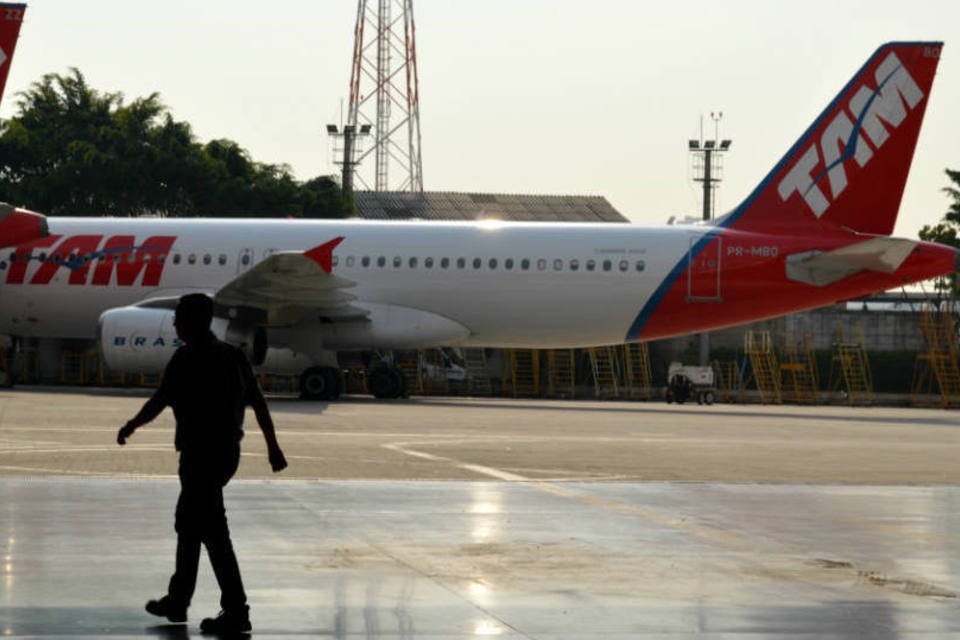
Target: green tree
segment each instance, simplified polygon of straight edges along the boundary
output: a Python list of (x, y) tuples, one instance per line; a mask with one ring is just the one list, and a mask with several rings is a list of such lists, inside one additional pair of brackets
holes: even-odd
[[(924, 225), (918, 234), (922, 240), (936, 242), (960, 249), (960, 238), (957, 233), (960, 229), (960, 171), (946, 169), (945, 172), (952, 183), (952, 186), (943, 187), (943, 191), (949, 196), (951, 202), (941, 221), (934, 225)], [(960, 293), (956, 274), (949, 274), (951, 276), (942, 278), (938, 283), (938, 287), (944, 289), (950, 289), (949, 283), (953, 282), (953, 288)]]
[(170, 216), (311, 217), (343, 217), (351, 214), (336, 183), (326, 175), (301, 183), (294, 178), (288, 166), (257, 163), (236, 142), (222, 139), (200, 144), (187, 123), (175, 121), (155, 93), (126, 103), (121, 93), (102, 93), (90, 87), (78, 69), (72, 69), (66, 75), (48, 74), (20, 95), (18, 115), (0, 124), (0, 199), (25, 206), (52, 215), (109, 215), (130, 216), (153, 214)]
[(923, 240), (941, 243), (960, 248), (960, 238), (957, 237), (960, 230), (960, 171), (946, 169), (945, 173), (953, 184), (942, 189), (949, 197), (951, 202), (947, 211), (939, 223), (935, 225), (924, 225), (919, 233), (919, 237)]

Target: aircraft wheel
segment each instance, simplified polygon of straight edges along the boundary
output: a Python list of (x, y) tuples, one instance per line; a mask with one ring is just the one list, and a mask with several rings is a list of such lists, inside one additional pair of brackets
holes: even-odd
[(715, 395), (713, 391), (706, 391), (703, 395), (703, 400), (706, 405), (712, 405), (715, 400)]
[(395, 399), (405, 396), (406, 388), (405, 380), (401, 371), (394, 367), (378, 367), (371, 372), (368, 381), (368, 389), (377, 399)]
[(338, 398), (342, 390), (342, 383), (339, 372), (334, 367), (312, 367), (303, 372), (300, 378), (300, 395), (302, 399), (315, 401), (320, 400), (334, 400)]

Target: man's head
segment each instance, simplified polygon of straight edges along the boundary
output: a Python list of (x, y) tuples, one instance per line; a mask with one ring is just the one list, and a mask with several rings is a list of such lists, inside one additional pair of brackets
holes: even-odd
[(196, 293), (182, 296), (179, 300), (175, 311), (174, 326), (180, 339), (188, 343), (206, 336), (209, 331), (213, 315), (213, 303), (211, 298), (204, 294)]

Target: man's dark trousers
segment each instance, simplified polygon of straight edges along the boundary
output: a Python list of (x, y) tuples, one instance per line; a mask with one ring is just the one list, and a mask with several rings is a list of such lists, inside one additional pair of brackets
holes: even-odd
[(200, 449), (181, 452), (179, 468), (181, 491), (176, 509), (175, 528), (178, 535), (175, 572), (170, 581), (168, 594), (173, 601), (186, 606), (190, 604), (196, 584), (201, 544), (206, 547), (217, 580), (221, 590), (221, 608), (227, 611), (238, 611), (246, 605), (246, 598), (235, 553), (230, 538), (224, 506), (223, 489), (238, 468), (240, 455), (239, 442), (211, 450)]

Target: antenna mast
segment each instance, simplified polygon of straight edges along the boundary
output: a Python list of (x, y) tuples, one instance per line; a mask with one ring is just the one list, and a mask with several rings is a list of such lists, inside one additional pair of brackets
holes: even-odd
[[(373, 139), (370, 147), (355, 157), (357, 168), (354, 178), (365, 189), (379, 191), (406, 191), (418, 193), (423, 191), (418, 79), (412, 0), (358, 0), (347, 125), (357, 132), (368, 126)], [(359, 165), (372, 154), (374, 155), (373, 171), (370, 162), (365, 163), (367, 171), (360, 171)]]

